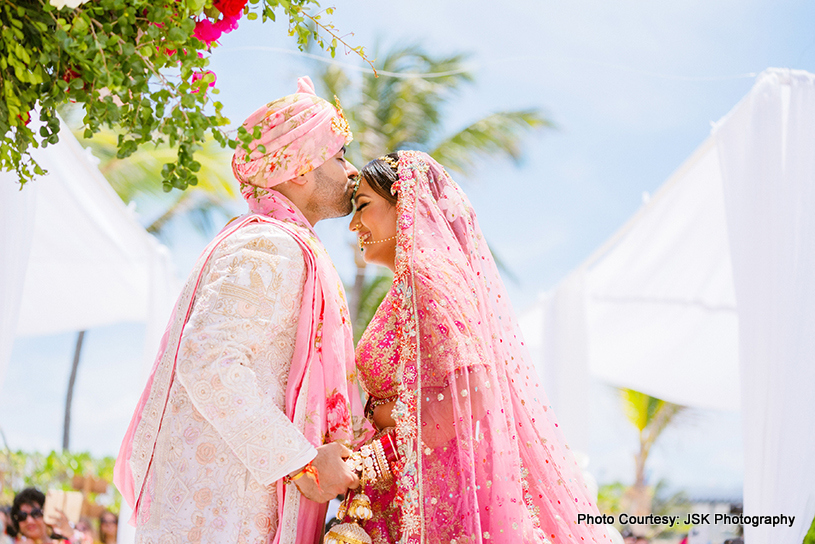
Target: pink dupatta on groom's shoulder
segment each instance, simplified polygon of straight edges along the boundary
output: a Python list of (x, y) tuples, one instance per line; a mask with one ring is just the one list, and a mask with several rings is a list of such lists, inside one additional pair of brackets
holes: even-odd
[[(314, 446), (339, 440), (349, 446), (369, 430), (364, 419), (357, 388), (348, 386), (354, 371), (353, 342), (349, 315), (341, 281), (327, 253), (303, 215), (290, 201), (274, 190), (244, 186), (243, 191), (252, 212), (226, 226), (202, 253), (179, 298), (161, 343), (157, 359), (123, 441), (115, 467), (115, 484), (134, 511), (134, 520), (145, 497), (143, 492), (173, 380), (180, 340), (193, 306), (196, 292), (208, 263), (216, 248), (229, 236), (247, 225), (258, 223), (270, 223), (288, 233), (302, 249), (305, 261), (306, 275), (295, 346), (285, 397), (286, 414)], [(312, 502), (286, 488), (280, 480), (277, 484), (279, 523), (274, 542), (318, 542), (322, 534), (326, 505)]]

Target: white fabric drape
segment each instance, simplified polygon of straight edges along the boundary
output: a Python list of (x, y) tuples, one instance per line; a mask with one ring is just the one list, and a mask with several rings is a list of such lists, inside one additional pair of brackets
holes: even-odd
[(67, 129), (62, 129), (59, 144), (36, 151), (36, 159), (50, 174), (34, 181), (39, 191), (34, 218), (34, 234), (17, 330), (19, 336), (32, 336), (81, 330), (119, 321), (143, 321), (147, 314), (150, 261), (153, 256), (148, 236), (94, 165), (89, 160), (84, 149)]
[[(543, 298), (536, 308), (522, 314), (520, 322), (532, 354), (544, 376), (547, 391), (559, 416), (563, 410), (557, 403), (587, 389), (589, 375), (619, 387), (630, 388), (683, 405), (735, 411), (739, 410), (738, 326), (718, 158), (713, 140), (708, 139), (640, 210), (605, 245)], [(587, 432), (587, 403), (580, 401), (582, 408), (564, 403), (566, 416), (574, 421), (564, 429), (579, 436)], [(568, 429), (572, 425), (580, 428), (575, 432)]]
[[(744, 427), (745, 482), (744, 499), (746, 515), (795, 515), (794, 528), (746, 526), (746, 544), (800, 544), (815, 514), (815, 328), (815, 76), (804, 72), (771, 68), (760, 75), (748, 96), (717, 124), (712, 135), (622, 229), (533, 309), (524, 313), (525, 335), (542, 369), (568, 364), (583, 349), (581, 336), (563, 333), (563, 327), (578, 331), (584, 313), (590, 374), (616, 385), (636, 389), (673, 402), (699, 407), (741, 410)], [(556, 399), (581, 388), (573, 382), (570, 391), (551, 391), (560, 385), (556, 379), (547, 385)], [(553, 308), (564, 324), (552, 324)], [(558, 349), (544, 349), (554, 337)], [(557, 303), (569, 300), (572, 308)], [(583, 296), (576, 292), (583, 283)]]
[(759, 515), (783, 514), (796, 517), (793, 528), (745, 527), (746, 544), (800, 544), (815, 513), (815, 318), (815, 75), (797, 71), (769, 70), (760, 75), (751, 93), (719, 124), (714, 133), (721, 163), (735, 287), (740, 319), (739, 351), (743, 402), (745, 465), (744, 502), (746, 514)]
[(22, 288), (27, 270), (33, 232), (33, 215), (37, 187), (27, 187), (24, 191), (20, 191), (20, 186), (12, 180), (0, 173), (0, 254), (2, 258), (0, 262), (0, 389), (3, 382), (15, 335), (22, 296)]
[(173, 301), (179, 289), (171, 269), (168, 251), (144, 230), (98, 170), (92, 159), (68, 129), (62, 129), (58, 144), (34, 150), (35, 160), (50, 173), (33, 181), (20, 192), (14, 173), (0, 171), (0, 279), (2, 283), (2, 328), (0, 332), (0, 389), (14, 336), (34, 336), (81, 330), (121, 322), (146, 322), (145, 367), (150, 368)]
[(681, 167), (587, 267), (586, 287), (589, 358), (592, 374), (612, 384), (637, 390), (678, 404), (735, 411), (739, 404), (737, 345), (737, 320), (717, 155), (709, 139)]

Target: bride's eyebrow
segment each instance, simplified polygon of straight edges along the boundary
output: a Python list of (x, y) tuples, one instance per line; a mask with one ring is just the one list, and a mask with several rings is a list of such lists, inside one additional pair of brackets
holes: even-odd
[(354, 197), (353, 199), (356, 204), (361, 197), (370, 198), (370, 196), (363, 192), (358, 192)]

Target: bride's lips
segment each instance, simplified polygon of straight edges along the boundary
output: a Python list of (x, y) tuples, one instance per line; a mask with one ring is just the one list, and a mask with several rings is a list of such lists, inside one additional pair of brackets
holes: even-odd
[(360, 244), (365, 242), (369, 240), (371, 236), (371, 232), (366, 232), (364, 233), (359, 233), (358, 236), (358, 240)]

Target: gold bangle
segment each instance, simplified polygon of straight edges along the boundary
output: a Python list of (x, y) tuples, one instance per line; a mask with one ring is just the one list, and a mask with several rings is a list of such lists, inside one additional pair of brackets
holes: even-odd
[(384, 481), (389, 481), (392, 476), (390, 468), (385, 455), (383, 447), (380, 440), (374, 440), (373, 447), (380, 473)]

